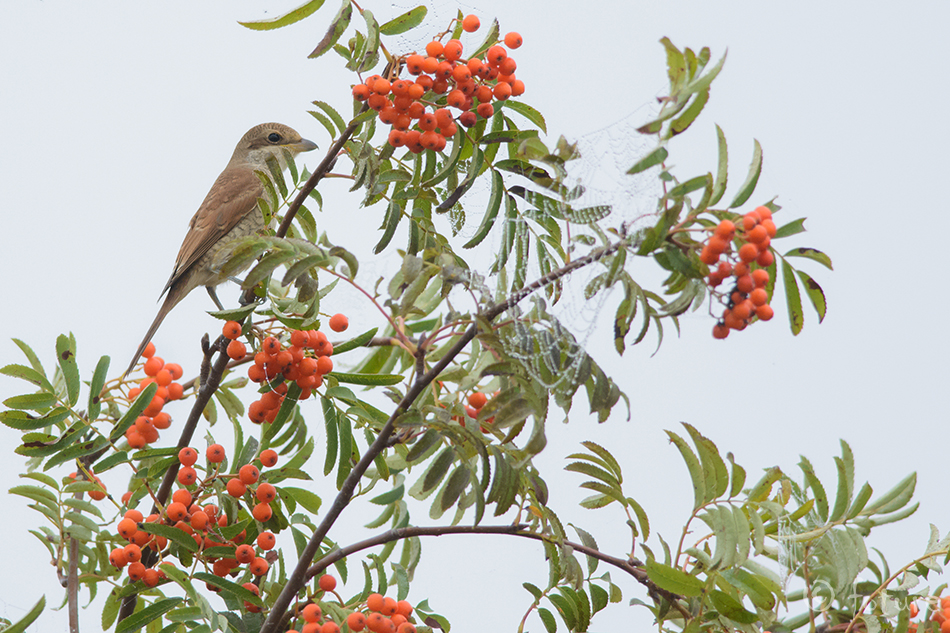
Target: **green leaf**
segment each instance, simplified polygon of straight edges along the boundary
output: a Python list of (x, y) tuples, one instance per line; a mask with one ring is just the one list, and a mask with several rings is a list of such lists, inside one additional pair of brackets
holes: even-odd
[(263, 606), (263, 602), (260, 597), (236, 583), (229, 581), (207, 572), (196, 572), (193, 576), (194, 580), (202, 581), (214, 586), (218, 587), (240, 599), (259, 606)]
[(378, 328), (373, 328), (353, 338), (334, 346), (333, 351), (333, 355), (336, 356), (344, 352), (345, 352), (362, 347), (372, 339), (378, 330)]
[(32, 410), (40, 412), (49, 408), (56, 404), (57, 400), (55, 394), (51, 393), (39, 392), (41, 393), (28, 394), (10, 397), (3, 401), (4, 405), (12, 409), (23, 410)]
[(664, 144), (659, 145), (642, 158), (637, 161), (631, 168), (627, 170), (626, 174), (635, 174), (640, 173), (660, 164), (668, 158), (668, 152)]
[(390, 242), (403, 215), (403, 204), (396, 200), (391, 200), (387, 208), (387, 211), (380, 229), (383, 229), (383, 234), (373, 250), (374, 254), (378, 254), (383, 251)]
[(24, 633), (27, 629), (39, 616), (45, 608), (45, 596), (41, 596), (38, 602), (31, 608), (29, 612), (20, 619), (3, 629), (3, 633)]
[(161, 536), (175, 543), (184, 549), (190, 552), (196, 552), (200, 549), (193, 537), (181, 529), (173, 526), (156, 523), (150, 523), (146, 522), (139, 525), (139, 530), (151, 534)]
[[(318, 44), (314, 50), (307, 56), (310, 58), (316, 58), (322, 55), (333, 47), (337, 42), (350, 23), (352, 15), (352, 5), (351, 0), (344, 0), (340, 9), (332, 21), (324, 37)], [(331, 131), (331, 137), (335, 136)]]
[(54, 392), (55, 390), (43, 374), (32, 368), (17, 364), (9, 364), (0, 369), (0, 374), (2, 374), (28, 381), (48, 392)]
[(504, 192), (504, 183), (501, 174), (496, 170), (492, 170), (492, 179), (491, 192), (489, 198), (487, 210), (478, 228), (472, 238), (462, 246), (467, 249), (474, 247), (483, 241), (494, 225), (495, 220), (500, 209), (502, 196)]
[(332, 107), (328, 104), (322, 101), (318, 100), (311, 102), (325, 112), (335, 124), (339, 130), (341, 134), (345, 131), (347, 125), (340, 114)]
[(819, 318), (819, 323), (823, 321), (826, 313), (826, 300), (822, 289), (818, 283), (811, 277), (800, 270), (796, 270), (796, 273), (801, 280), (805, 289), (806, 294), (813, 306)]
[(817, 508), (816, 508), (818, 515), (822, 522), (827, 521), (829, 508), (827, 495), (823, 486), (817, 477), (809, 460), (802, 455), (799, 465), (805, 476), (805, 482), (812, 490)]
[(803, 313), (799, 288), (795, 276), (795, 271), (783, 258), (782, 265), (783, 280), (785, 288), (786, 300), (791, 332), (795, 335), (799, 334), (803, 327)]
[(646, 564), (646, 569), (650, 580), (662, 589), (687, 597), (695, 597), (701, 595), (704, 589), (704, 584), (700, 579), (670, 566), (649, 559)]
[(418, 26), (424, 19), (427, 14), (427, 7), (420, 5), (387, 22), (379, 27), (380, 32), (385, 35), (398, 35)]
[(556, 633), (557, 625), (554, 615), (546, 608), (538, 607), (538, 614), (542, 621), (547, 633)]
[(39, 359), (31, 347), (21, 340), (16, 338), (10, 339), (16, 344), (28, 359), (33, 370), (45, 378), (46, 374)]
[(80, 380), (77, 362), (75, 357), (76, 353), (76, 345), (74, 337), (70, 334), (69, 336), (61, 335), (57, 338), (56, 349), (58, 362), (63, 374), (67, 390), (69, 406), (73, 406), (78, 402), (80, 386)]
[(313, 492), (301, 488), (291, 487), (281, 487), (279, 493), (288, 495), (295, 501), (313, 514), (318, 514), (323, 501)]
[(324, 4), (324, 0), (311, 0), (289, 12), (275, 18), (265, 20), (242, 22), (237, 22), (247, 28), (254, 30), (272, 30), (284, 27), (302, 20), (316, 12)]
[(103, 356), (97, 365), (90, 386), (89, 400), (87, 409), (88, 419), (93, 421), (97, 419), (101, 410), (100, 396), (107, 376), (110, 360), (109, 356)]
[(692, 102), (680, 116), (672, 121), (670, 128), (670, 135), (673, 136), (680, 134), (689, 127), (702, 111), (709, 99), (709, 90), (708, 88), (697, 94), (693, 99)]
[(806, 230), (803, 225), (806, 218), (799, 218), (777, 228), (775, 237), (772, 239), (779, 239), (800, 233)]
[(370, 386), (381, 386), (394, 385), (404, 381), (404, 376), (397, 374), (357, 374), (332, 372), (329, 376), (342, 383), (356, 384)]
[(708, 203), (709, 206), (716, 205), (721, 199), (727, 187), (728, 175), (728, 149), (726, 139), (722, 130), (718, 125), (716, 125), (718, 144), (718, 159), (717, 174), (715, 180), (711, 197)]
[(542, 132), (547, 133), (546, 124), (544, 118), (537, 110), (530, 106), (518, 101), (508, 100), (504, 102), (504, 108), (513, 110), (526, 118), (537, 126)]
[(115, 633), (130, 633), (142, 629), (149, 623), (162, 617), (162, 615), (174, 608), (185, 599), (177, 597), (159, 600), (152, 604), (122, 620), (116, 627)]
[(158, 388), (158, 384), (153, 382), (146, 386), (131, 405), (124, 415), (116, 424), (108, 438), (115, 443), (125, 432), (127, 428), (133, 424), (137, 418), (151, 402)]
[(758, 621), (758, 615), (745, 609), (737, 599), (726, 593), (718, 590), (711, 590), (709, 594), (712, 602), (720, 614), (732, 620), (745, 624), (750, 624)]
[(747, 201), (754, 191), (762, 168), (763, 155), (761, 146), (757, 140), (754, 140), (754, 148), (753, 157), (747, 177), (732, 201), (729, 205), (729, 208), (736, 208), (742, 205)]
[(669, 438), (679, 450), (686, 464), (690, 474), (694, 491), (694, 509), (701, 507), (705, 502), (706, 498), (705, 481), (704, 473), (699, 461), (696, 456), (685, 441), (681, 437), (670, 431), (666, 431)]
[(812, 248), (803, 247), (792, 249), (784, 254), (785, 257), (801, 257), (813, 260), (821, 264), (830, 270), (833, 270), (831, 259), (824, 253)]

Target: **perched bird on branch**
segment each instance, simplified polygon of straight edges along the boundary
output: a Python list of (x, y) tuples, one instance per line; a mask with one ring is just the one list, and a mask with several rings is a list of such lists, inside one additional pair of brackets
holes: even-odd
[(228, 278), (212, 266), (215, 256), (233, 240), (255, 234), (265, 228), (264, 216), (258, 204), (258, 198), (262, 196), (264, 188), (256, 170), (269, 174), (268, 159), (275, 159), (282, 169), (286, 168), (285, 150), (293, 156), (316, 148), (316, 144), (302, 137), (290, 127), (277, 123), (264, 123), (251, 128), (239, 141), (229, 162), (216, 181), (190, 222), (172, 273), (162, 293), (167, 295), (138, 349), (125, 375), (131, 371), (166, 316), (190, 291), (204, 285), (215, 302), (220, 307), (214, 288)]

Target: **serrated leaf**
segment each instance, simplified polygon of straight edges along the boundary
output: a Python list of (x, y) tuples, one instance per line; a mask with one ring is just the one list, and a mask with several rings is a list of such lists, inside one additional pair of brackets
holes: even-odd
[[(352, 4), (350, 0), (345, 0), (337, 14), (331, 22), (330, 26), (323, 38), (308, 56), (308, 58), (317, 58), (332, 48), (337, 42), (350, 23), (352, 15)], [(336, 135), (331, 132), (331, 137)]]
[(512, 110), (520, 114), (536, 125), (542, 132), (547, 133), (546, 124), (543, 116), (537, 110), (530, 106), (519, 101), (508, 100), (504, 102), (504, 108)]
[(57, 336), (56, 349), (58, 362), (63, 375), (67, 390), (68, 401), (70, 406), (74, 406), (78, 401), (80, 386), (80, 379), (78, 367), (76, 360), (76, 348), (74, 336), (70, 335), (63, 335)]
[(58, 398), (52, 393), (41, 392), (37, 393), (10, 397), (2, 402), (8, 408), (20, 410), (32, 410), (40, 412), (49, 408), (56, 404)]
[(717, 590), (711, 590), (709, 593), (711, 601), (720, 614), (732, 620), (745, 624), (750, 624), (758, 621), (758, 615), (745, 609), (739, 601), (727, 593)]
[(795, 276), (795, 269), (784, 260), (782, 262), (782, 270), (790, 328), (794, 336), (798, 335), (801, 331), (803, 327), (803, 313), (799, 288)]
[(404, 381), (404, 376), (397, 374), (358, 374), (335, 372), (335, 371), (328, 375), (342, 383), (345, 383), (372, 386), (381, 386), (394, 385)]
[(708, 203), (710, 206), (715, 205), (720, 201), (727, 188), (728, 176), (728, 149), (726, 139), (722, 130), (718, 125), (716, 125), (718, 145), (718, 153), (717, 174), (715, 180), (711, 197)]
[(379, 31), (385, 35), (398, 35), (418, 26), (424, 19), (427, 14), (427, 7), (420, 5), (387, 22), (379, 27)]
[(772, 239), (779, 239), (804, 232), (806, 230), (803, 225), (806, 218), (798, 218), (776, 229), (776, 236)]
[(758, 141), (754, 139), (754, 149), (753, 156), (748, 175), (745, 181), (740, 187), (733, 200), (729, 205), (729, 208), (736, 208), (742, 205), (747, 201), (754, 191), (759, 177), (761, 173), (763, 157), (762, 148)]
[(810, 259), (821, 264), (830, 270), (833, 270), (832, 263), (830, 257), (824, 253), (816, 249), (805, 247), (791, 249), (783, 255), (786, 257), (798, 257)]
[(680, 452), (682, 457), (686, 463), (691, 478), (694, 491), (694, 509), (701, 507), (705, 502), (706, 494), (704, 473), (699, 461), (696, 456), (685, 441), (681, 437), (670, 431), (666, 431), (668, 436)]
[(470, 240), (463, 245), (463, 248), (471, 248), (481, 243), (488, 234), (494, 225), (495, 220), (500, 209), (502, 196), (504, 192), (504, 183), (501, 174), (496, 170), (492, 170), (492, 181), (487, 210), (479, 226)]
[(802, 271), (796, 269), (796, 273), (801, 280), (806, 293), (816, 312), (819, 318), (819, 323), (823, 321), (827, 308), (825, 295), (820, 285), (811, 277)]
[(54, 390), (45, 375), (32, 368), (17, 364), (9, 364), (0, 369), (0, 374), (2, 374), (25, 380), (39, 387), (48, 392), (53, 392)]
[(318, 514), (322, 501), (319, 496), (309, 490), (293, 487), (283, 487), (279, 489), (280, 493), (288, 495), (300, 505), (313, 514)]
[(331, 106), (323, 101), (316, 100), (311, 102), (325, 112), (331, 119), (337, 127), (341, 134), (346, 131), (347, 124), (339, 113)]
[(43, 612), (46, 603), (45, 596), (41, 596), (37, 603), (20, 619), (13, 623), (3, 629), (3, 633), (24, 633), (27, 629), (39, 616)]
[(311, 15), (319, 9), (324, 4), (324, 0), (310, 0), (304, 4), (278, 17), (265, 20), (243, 22), (239, 21), (241, 25), (252, 30), (272, 30), (284, 27), (302, 20)]
[(662, 589), (687, 597), (695, 597), (703, 594), (704, 584), (700, 579), (670, 566), (649, 559), (646, 564), (646, 569), (650, 580)]
[(668, 158), (668, 151), (664, 145), (659, 145), (635, 163), (631, 168), (627, 170), (626, 174), (635, 174), (640, 173), (660, 164)]

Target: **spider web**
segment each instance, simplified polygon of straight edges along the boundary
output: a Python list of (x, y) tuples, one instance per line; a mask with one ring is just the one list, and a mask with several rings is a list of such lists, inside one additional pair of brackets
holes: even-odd
[[(551, 390), (575, 382), (587, 356), (584, 349), (599, 324), (612, 321), (601, 317), (613, 289), (602, 290), (589, 299), (585, 298), (585, 288), (606, 269), (597, 263), (585, 267), (562, 279), (560, 299), (553, 305), (541, 289), (533, 296), (534, 308), (517, 307), (500, 316), (500, 320), (510, 320), (516, 325), (502, 339), (505, 352), (520, 361), (537, 380)], [(579, 157), (564, 164), (568, 174), (561, 184), (582, 193), (570, 202), (576, 218), (579, 209), (609, 205), (611, 214), (601, 222), (601, 227), (623, 228), (628, 232), (640, 228), (653, 213), (661, 187), (654, 170), (632, 176), (625, 172), (655, 144), (653, 138), (638, 133), (637, 128), (656, 114), (657, 107), (645, 104), (622, 119), (606, 127), (566, 141), (575, 143)], [(457, 14), (460, 5), (453, 3), (434, 3), (420, 27), (396, 37), (391, 52), (397, 54), (423, 50), (433, 34), (443, 31)], [(466, 216), (456, 237), (466, 241), (474, 235), (484, 214), (490, 191), (488, 180), (481, 178), (460, 200), (456, 208), (434, 220), (458, 221), (459, 207)], [(521, 218), (505, 219), (503, 207), (495, 226), (486, 241), (491, 240), (493, 254), (500, 251), (505, 230), (513, 232), (515, 242), (529, 240), (529, 233), (538, 229)], [(466, 275), (465, 285), (484, 296), (503, 297), (507, 288), (499, 286), (503, 276)], [(526, 284), (543, 275), (533, 249), (529, 254)], [(462, 35), (467, 49), (480, 44), (488, 25), (484, 24), (478, 33)], [(568, 228), (572, 237), (582, 234), (593, 235), (582, 223), (572, 223)], [(393, 15), (399, 15), (416, 5), (392, 3)], [(509, 186), (519, 179), (526, 188), (538, 190), (528, 179), (514, 177), (505, 179)], [(475, 269), (487, 269), (492, 263), (487, 259), (471, 262)], [(449, 299), (462, 303), (461, 290), (454, 290)], [(587, 249), (583, 248), (570, 254), (573, 259), (585, 256)], [(557, 138), (556, 132), (544, 141), (550, 148)], [(521, 115), (507, 110), (507, 115), (519, 121)], [(518, 251), (516, 246), (509, 258), (508, 269)], [(543, 321), (527, 317), (543, 313)]]

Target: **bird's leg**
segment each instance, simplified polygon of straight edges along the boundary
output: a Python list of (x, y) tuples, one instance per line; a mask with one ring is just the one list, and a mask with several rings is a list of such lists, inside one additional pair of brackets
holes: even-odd
[(217, 306), (219, 310), (225, 310), (222, 304), (216, 295), (216, 291), (214, 286), (206, 286), (206, 289), (209, 295)]

